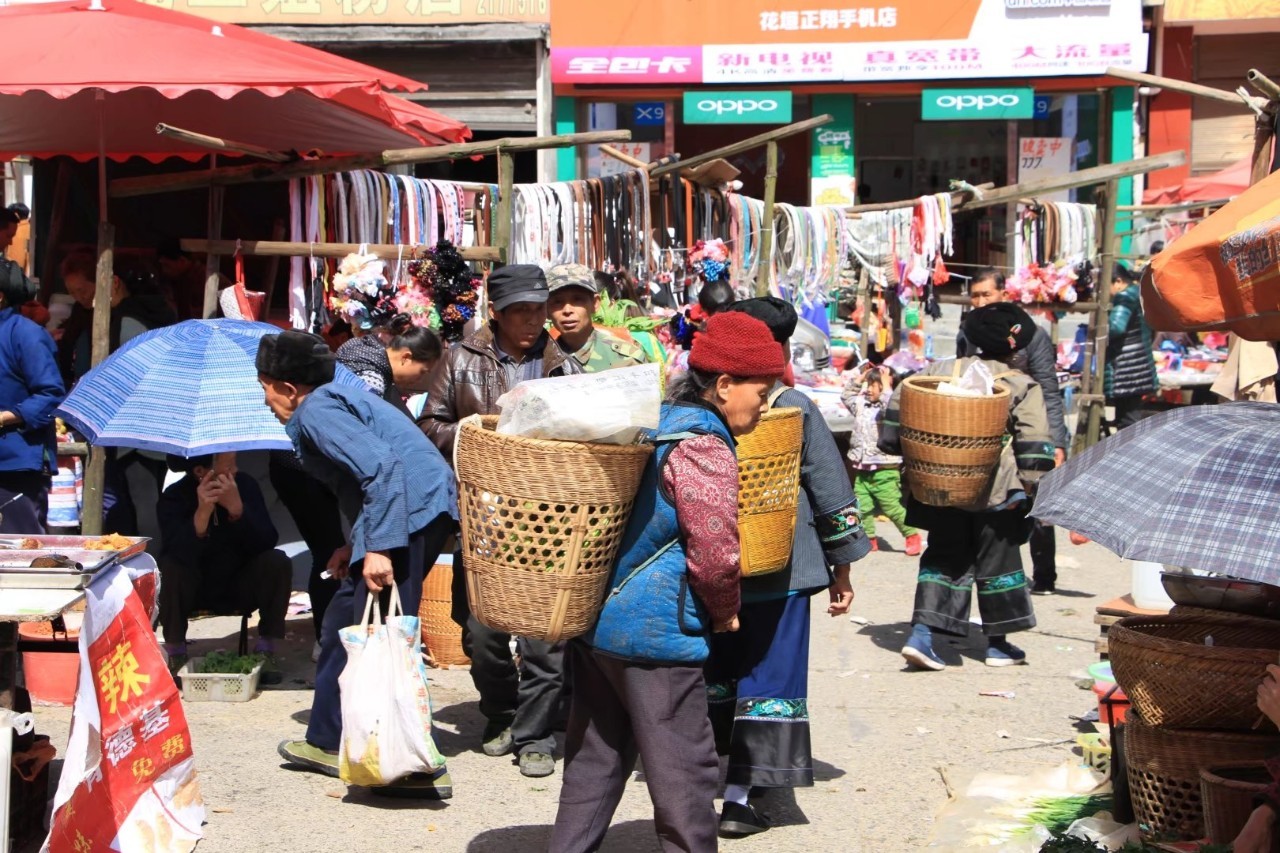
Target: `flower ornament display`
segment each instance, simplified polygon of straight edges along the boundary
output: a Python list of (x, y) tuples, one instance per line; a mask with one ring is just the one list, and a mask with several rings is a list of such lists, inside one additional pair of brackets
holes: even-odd
[(436, 246), (420, 251), (417, 257), (408, 262), (407, 270), (412, 282), (410, 286), (421, 292), (421, 302), (416, 295), (412, 300), (406, 299), (406, 311), (416, 318), (423, 315), (428, 319), (418, 325), (427, 325), (439, 332), (444, 340), (451, 342), (462, 339), (466, 325), (474, 316), (478, 305), (481, 282), (451, 242), (442, 239)]
[(1064, 265), (1054, 265), (1044, 266), (1032, 263), (1008, 278), (1005, 288), (1012, 300), (1024, 304), (1051, 303), (1074, 304), (1078, 298), (1078, 293), (1076, 288), (1077, 276), (1074, 268)]
[(709, 241), (697, 241), (689, 257), (690, 263), (704, 282), (709, 282), (728, 279), (730, 257), (728, 249), (723, 240), (719, 239), (714, 239)]
[(345, 319), (351, 326), (367, 331), (384, 325), (398, 312), (395, 305), (396, 287), (387, 279), (385, 264), (375, 256), (354, 253), (343, 258), (333, 278), (329, 301), (331, 310)]

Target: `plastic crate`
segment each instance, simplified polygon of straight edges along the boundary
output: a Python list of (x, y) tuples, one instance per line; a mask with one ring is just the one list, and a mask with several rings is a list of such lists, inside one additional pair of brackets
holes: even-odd
[(1105, 774), (1109, 774), (1111, 764), (1112, 748), (1108, 742), (1106, 736), (1100, 733), (1084, 733), (1077, 736), (1077, 744), (1082, 750), (1084, 761), (1091, 768)]
[(215, 673), (206, 673), (198, 671), (204, 657), (192, 657), (178, 672), (183, 700), (189, 702), (217, 701), (226, 702), (246, 702), (253, 698), (258, 690), (262, 663), (258, 663), (249, 674)]

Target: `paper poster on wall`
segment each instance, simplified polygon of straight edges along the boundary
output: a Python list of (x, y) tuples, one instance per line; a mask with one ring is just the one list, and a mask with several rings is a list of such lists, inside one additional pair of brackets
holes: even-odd
[[(1020, 183), (1029, 180), (1062, 176), (1072, 172), (1074, 139), (1070, 138), (1046, 137), (1025, 137), (1019, 139), (1018, 179)], [(1070, 190), (1064, 190), (1059, 192), (1049, 193), (1037, 193), (1036, 198), (1047, 201), (1070, 202)]]
[[(629, 171), (633, 168), (617, 158), (603, 154), (600, 150), (600, 146), (593, 145), (588, 147), (588, 159), (587, 166), (589, 178), (597, 178), (617, 175)], [(646, 163), (651, 162), (651, 142), (628, 142), (626, 143), (616, 143), (612, 147), (624, 154)]]

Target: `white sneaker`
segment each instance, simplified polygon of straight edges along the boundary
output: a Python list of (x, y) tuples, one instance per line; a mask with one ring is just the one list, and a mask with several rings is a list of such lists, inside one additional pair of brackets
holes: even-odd
[(319, 657), (321, 652), (321, 647), (318, 641), (314, 645), (312, 650), (311, 657), (312, 662), (318, 662)]

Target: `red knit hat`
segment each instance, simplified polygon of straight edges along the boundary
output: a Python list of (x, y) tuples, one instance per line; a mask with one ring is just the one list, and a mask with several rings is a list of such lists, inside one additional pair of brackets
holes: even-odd
[(708, 318), (705, 330), (696, 334), (689, 355), (688, 363), (691, 368), (708, 373), (725, 374), (737, 377), (779, 377), (785, 372), (786, 364), (782, 347), (775, 341), (767, 325), (761, 321), (742, 312), (727, 311)]

